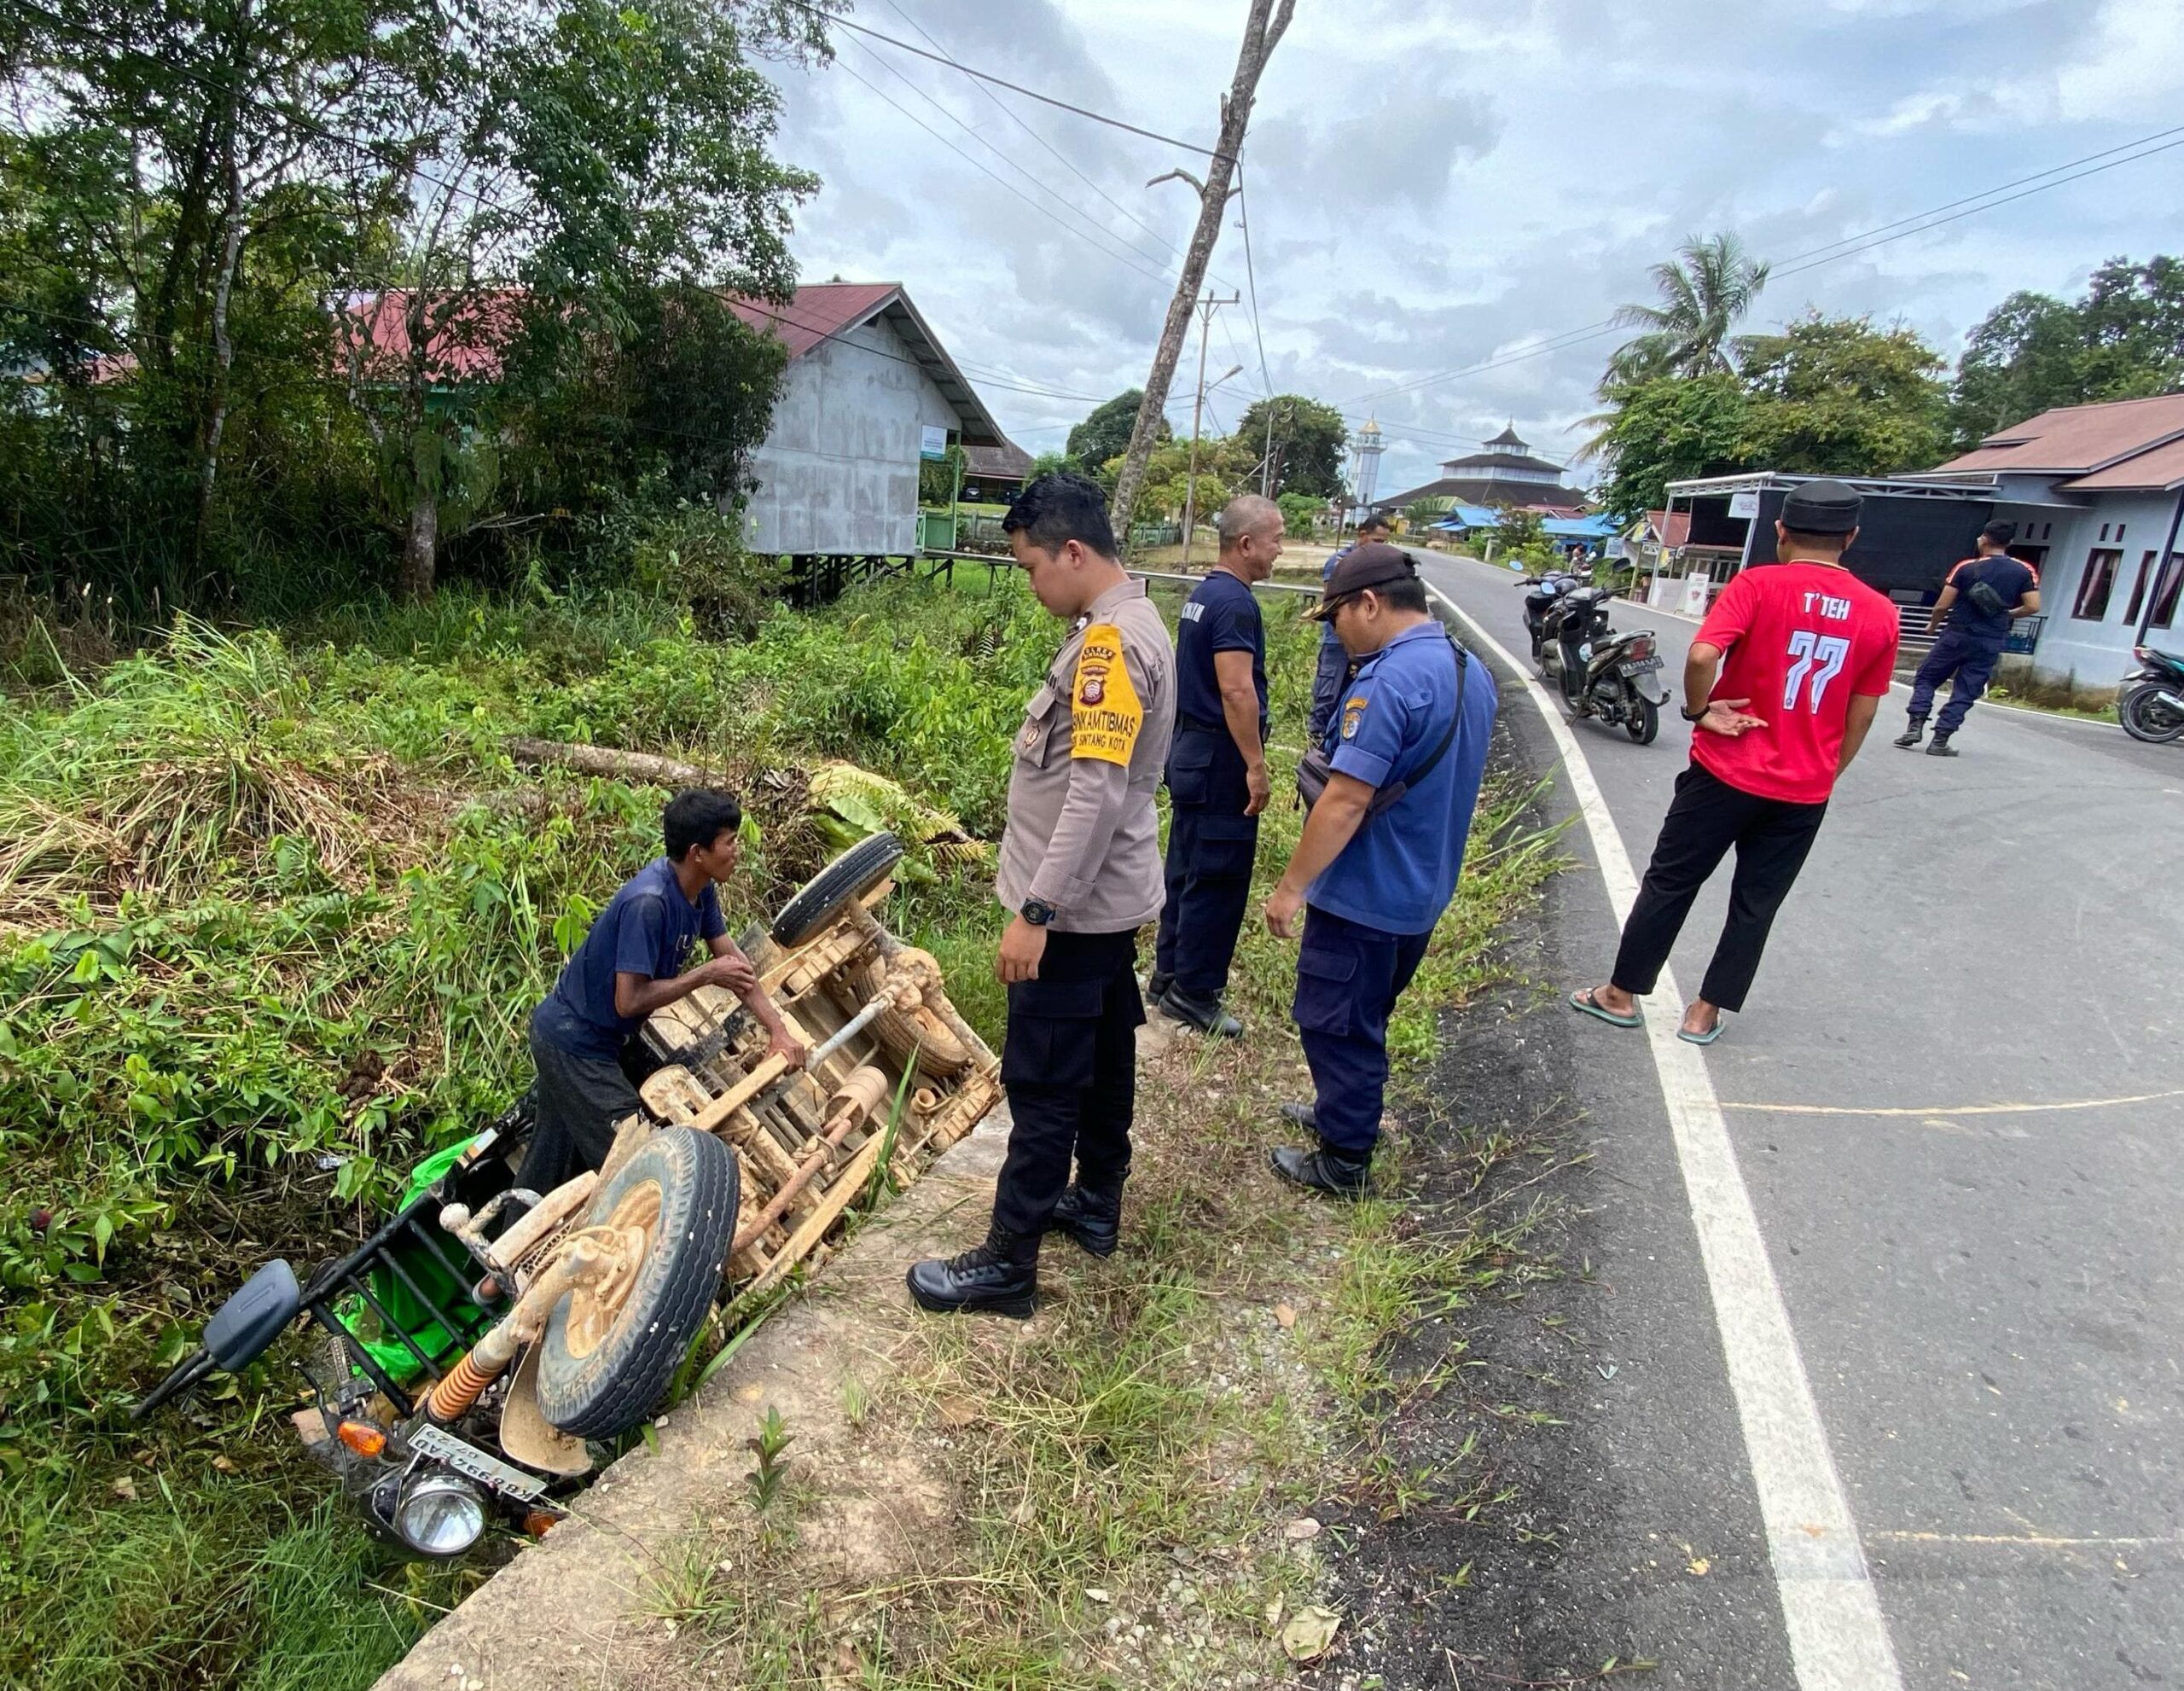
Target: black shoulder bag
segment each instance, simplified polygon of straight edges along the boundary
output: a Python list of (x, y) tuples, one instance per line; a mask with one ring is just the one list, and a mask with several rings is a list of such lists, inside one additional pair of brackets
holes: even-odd
[[(1366, 821), (1377, 817), (1402, 799), (1413, 785), (1423, 780), (1448, 753), (1460, 729), (1468, 674), (1469, 654), (1449, 635), (1448, 642), (1456, 669), (1459, 686), (1450, 726), (1428, 758), (1408, 776), (1377, 789), (1367, 809)], [(1323, 742), (1313, 745), (1298, 764), (1296, 776), (1298, 793), (1308, 811), (1324, 791), (1333, 772), (1332, 755)]]

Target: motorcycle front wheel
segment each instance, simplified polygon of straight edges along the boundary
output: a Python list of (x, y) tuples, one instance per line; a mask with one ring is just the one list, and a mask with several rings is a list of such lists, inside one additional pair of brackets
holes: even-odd
[(1642, 697), (1633, 700), (1630, 711), (1625, 718), (1624, 725), (1630, 738), (1641, 746), (1652, 744), (1657, 736), (1659, 726), (1658, 708), (1653, 702)]
[(2184, 735), (2184, 713), (2163, 702), (2159, 695), (2164, 689), (2157, 683), (2148, 683), (2126, 692), (2118, 698), (2117, 708), (2119, 722), (2130, 736), (2147, 743), (2169, 743)]

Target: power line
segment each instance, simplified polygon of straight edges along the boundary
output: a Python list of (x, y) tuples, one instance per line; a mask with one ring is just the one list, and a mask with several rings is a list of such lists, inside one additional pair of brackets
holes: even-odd
[[(978, 92), (1102, 200), (1168, 250), (1171, 259), (1181, 252), (1176, 244), (1112, 195), (980, 81), (973, 81)], [(937, 50), (941, 43), (893, 0), (886, 0), (891, 9)]]
[[(1027, 197), (921, 119), (845, 62), (838, 67), (958, 155), (1037, 211), (1079, 239), (1087, 239), (1082, 231), (1065, 223), (1053, 210)], [(868, 57), (897, 78), (929, 105), (991, 152), (1036, 188), (1067, 206), (1067, 200), (1027, 171), (1008, 158), (1002, 151), (946, 107), (879, 55), (857, 44)], [(1068, 206), (1072, 215), (1083, 219), (1085, 225), (1158, 266), (1167, 262), (1101, 227), (1073, 206)], [(1169, 279), (1164, 271), (1148, 271), (1096, 240), (1090, 241), (1095, 247), (1155, 281), (1165, 282)]]
[[(1792, 258), (1770, 271), (1770, 279), (1804, 273), (1897, 241), (2183, 145), (2184, 125), (2152, 134), (1873, 228)], [(1612, 318), (1542, 339), (1538, 345), (1496, 358), (1362, 393), (1341, 403), (1347, 406), (1439, 384), (1564, 350), (1614, 331), (1620, 326)], [(2090, 164), (2091, 168), (2074, 170), (2080, 164)]]
[(1835, 249), (1976, 201), (2111, 155), (2171, 137), (2184, 136), (2184, 125), (2094, 153), (1967, 196), (1804, 252), (1780, 261), (1772, 274), (1790, 273), (1787, 268)]
[(1044, 94), (966, 65), (943, 53), (926, 49), (863, 26), (804, 0), (785, 0), (787, 4), (841, 27), (956, 70), (965, 76), (989, 83), (1089, 120), (1147, 138), (1217, 159), (1227, 159), (1216, 149), (1156, 132)]
[(1841, 252), (1802, 264), (1787, 265), (1770, 275), (1785, 276), (1798, 274), (1881, 247), (2060, 186), (2184, 146), (2184, 131), (2164, 131), (2178, 137), (2135, 153), (1997, 198), (1986, 198), (1979, 204), (1869, 241)]

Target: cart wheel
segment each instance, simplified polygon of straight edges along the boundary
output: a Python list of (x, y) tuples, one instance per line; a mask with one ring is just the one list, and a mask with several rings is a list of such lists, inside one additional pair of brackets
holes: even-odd
[(831, 862), (784, 905), (771, 927), (773, 941), (786, 948), (794, 947), (817, 932), (846, 903), (866, 893), (885, 879), (903, 856), (903, 844), (892, 833), (880, 832), (861, 840)]
[(660, 1130), (594, 1195), (584, 1225), (641, 1230), (646, 1237), (642, 1257), (630, 1275), (574, 1291), (555, 1308), (542, 1345), (537, 1384), (539, 1409), (549, 1424), (584, 1438), (612, 1438), (640, 1423), (659, 1402), (717, 1294), (739, 1206), (739, 1176), (734, 1154), (717, 1137), (684, 1128)]

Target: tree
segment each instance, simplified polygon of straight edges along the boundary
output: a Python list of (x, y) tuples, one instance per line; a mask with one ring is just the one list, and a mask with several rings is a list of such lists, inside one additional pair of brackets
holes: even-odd
[(1252, 0), (1230, 90), (1223, 99), (1218, 134), (1204, 181), (1179, 168), (1153, 180), (1182, 180), (1198, 194), (1200, 211), (1186, 253), (1111, 500), (1111, 515), (1117, 532), (1126, 535), (1148, 457), (1164, 427), (1169, 388), (1210, 259), (1225, 218), (1232, 177), (1236, 171), (1261, 73), (1291, 21), (1296, 0)]
[(338, 312), (351, 400), (376, 442), (385, 488), (404, 514), (398, 591), (417, 598), (433, 589), (443, 518), (456, 509), (476, 515), (479, 461), (497, 451), (492, 408), (480, 398), (504, 374), (551, 380), (590, 357), (592, 341), (627, 333), (638, 295), (670, 286), (709, 286), (783, 301), (793, 288), (786, 239), (788, 208), (816, 189), (816, 177), (777, 164), (767, 152), (781, 107), (778, 90), (744, 61), (735, 20), (695, 0), (568, 0), (548, 13), (520, 9), (443, 9), (433, 31), (418, 32), (404, 61), (415, 96), (398, 146), (400, 224), (377, 252), (379, 275), (357, 306)]
[(2158, 255), (2141, 265), (2117, 258), (2096, 270), (2084, 296), (2074, 305), (2031, 291), (2012, 293), (1972, 331), (1960, 360), (1950, 407), (1951, 427), (1959, 448), (1967, 448), (1986, 436), (2055, 407), (2165, 392), (2184, 386), (2184, 260)]
[(1719, 372), (1687, 379), (1663, 376), (1628, 387), (1595, 445), (1607, 472), (1599, 491), (1601, 506), (1624, 520), (1663, 506), (1670, 481), (1728, 474), (1748, 467), (1743, 454), (1748, 399), (1734, 376)]
[[(1238, 454), (1232, 437), (1201, 439), (1194, 497), (1189, 442), (1170, 440), (1161, 443), (1148, 456), (1141, 504), (1166, 519), (1179, 519), (1188, 503), (1201, 521), (1208, 520), (1238, 491), (1233, 466)], [(1101, 468), (1104, 477), (1119, 475), (1124, 461), (1119, 454)]]
[(1327, 507), (1327, 499), (1296, 491), (1285, 491), (1276, 496), (1276, 502), (1284, 519), (1285, 533), (1291, 538), (1309, 538), (1314, 533), (1316, 523)]
[(1348, 434), (1343, 417), (1334, 408), (1296, 394), (1283, 394), (1252, 402), (1244, 412), (1233, 438), (1256, 456), (1268, 451), (1271, 421), (1271, 473), (1267, 484), (1273, 493), (1296, 492), (1327, 499), (1340, 493)]
[[(1129, 446), (1132, 425), (1143, 398), (1142, 389), (1131, 388), (1095, 408), (1083, 421), (1072, 429), (1066, 439), (1066, 452), (1077, 468), (1089, 475), (1099, 474), (1110, 460), (1118, 458)], [(1165, 441), (1173, 437), (1164, 419), (1157, 439)]]
[(1077, 468), (1077, 462), (1069, 451), (1049, 451), (1035, 456), (1026, 473), (1026, 483), (1048, 474), (1072, 470)]
[(1612, 389), (1661, 375), (1693, 376), (1736, 368), (1736, 352), (1730, 335), (1738, 321), (1749, 311), (1765, 284), (1769, 266), (1751, 259), (1734, 234), (1722, 233), (1705, 240), (1689, 236), (1675, 259), (1656, 264), (1651, 271), (1659, 303), (1627, 305), (1618, 310), (1612, 320), (1616, 326), (1644, 331), (1612, 354), (1602, 386), (1603, 398), (1613, 398)]
[(1875, 329), (1867, 317), (1826, 319), (1815, 311), (1795, 321), (1780, 335), (1750, 337), (1745, 343), (1741, 378), (1747, 401), (1740, 455), (1754, 466), (1805, 474), (1872, 477), (1929, 467), (1942, 456), (1947, 438), (1947, 391), (1940, 377), (1944, 361), (1908, 327)]

